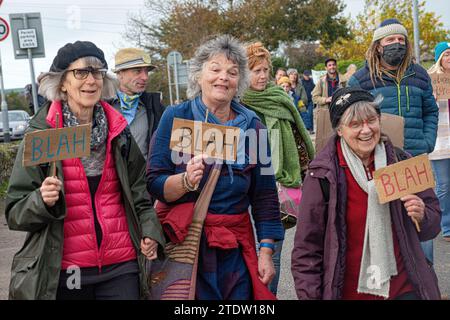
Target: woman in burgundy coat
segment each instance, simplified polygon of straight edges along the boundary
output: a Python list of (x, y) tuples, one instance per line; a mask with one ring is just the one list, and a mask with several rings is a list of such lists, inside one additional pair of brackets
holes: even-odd
[(394, 147), (387, 137), (381, 133), (379, 103), (368, 91), (354, 88), (343, 88), (335, 93), (330, 108), (330, 118), (336, 133), (329, 141), (327, 145), (312, 162), (304, 184), (299, 220), (297, 227), (291, 265), (298, 299), (441, 299), (435, 272), (427, 262), (419, 243), (433, 238), (440, 232), (440, 221), (441, 215), (438, 201), (432, 189), (406, 196), (383, 205), (379, 203), (372, 176), (373, 171), (409, 157), (404, 151)]

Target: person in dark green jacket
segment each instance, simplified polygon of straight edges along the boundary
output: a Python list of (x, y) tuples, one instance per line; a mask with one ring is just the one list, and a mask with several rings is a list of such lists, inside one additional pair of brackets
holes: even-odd
[(146, 261), (155, 259), (161, 254), (165, 242), (160, 223), (151, 204), (145, 181), (145, 161), (122, 115), (112, 107), (102, 100), (115, 94), (112, 79), (106, 74), (107, 66), (103, 52), (91, 42), (79, 41), (66, 44), (59, 50), (48, 73), (43, 76), (39, 92), (49, 100), (37, 113), (30, 122), (28, 132), (59, 127), (70, 127), (88, 123), (92, 124), (89, 156), (56, 161), (56, 176), (51, 163), (23, 167), (24, 142), (21, 143), (8, 186), (5, 213), (9, 229), (28, 232), (25, 243), (13, 258), (9, 295), (10, 299), (136, 299), (147, 297)]

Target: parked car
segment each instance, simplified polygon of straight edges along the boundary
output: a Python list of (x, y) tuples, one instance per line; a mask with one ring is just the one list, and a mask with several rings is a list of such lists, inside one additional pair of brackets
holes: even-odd
[[(24, 135), (26, 129), (27, 129), (30, 118), (29, 114), (25, 111), (21, 110), (8, 110), (9, 129), (11, 141), (12, 140), (22, 139)], [(0, 141), (3, 141), (4, 136), (2, 118), (2, 114), (0, 111)]]

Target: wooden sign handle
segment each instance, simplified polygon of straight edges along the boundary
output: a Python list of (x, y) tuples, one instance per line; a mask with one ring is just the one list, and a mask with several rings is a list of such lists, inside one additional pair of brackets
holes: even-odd
[[(54, 177), (56, 177), (56, 161), (53, 161), (52, 164), (51, 176)], [(55, 128), (58, 129), (59, 125), (59, 113), (56, 113), (56, 123)]]
[(418, 220), (414, 217), (411, 217), (415, 225), (417, 232), (421, 232), (421, 231)]

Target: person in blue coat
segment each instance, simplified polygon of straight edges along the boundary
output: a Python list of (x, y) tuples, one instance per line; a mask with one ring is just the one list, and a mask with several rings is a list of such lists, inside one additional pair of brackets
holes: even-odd
[[(413, 62), (413, 50), (405, 27), (396, 19), (385, 19), (374, 32), (372, 43), (366, 53), (366, 65), (352, 76), (347, 85), (351, 87), (360, 87), (371, 92), (375, 96), (381, 94), (384, 99), (380, 106), (381, 112), (402, 116), (404, 120), (404, 150), (414, 156), (433, 152), (436, 141), (439, 109), (434, 97), (430, 78), (424, 68)], [(429, 261), (433, 262), (433, 252), (432, 241), (422, 243), (426, 255)]]

